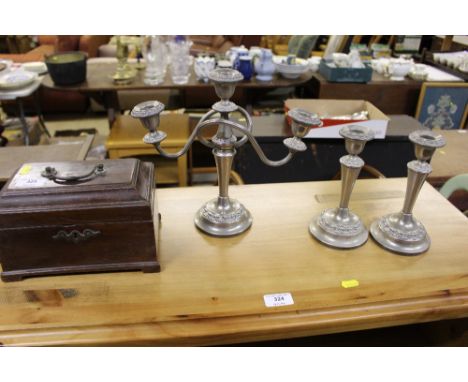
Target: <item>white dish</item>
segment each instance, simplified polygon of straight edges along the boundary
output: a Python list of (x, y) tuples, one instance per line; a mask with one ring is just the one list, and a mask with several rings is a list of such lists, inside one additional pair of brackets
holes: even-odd
[(40, 61), (35, 61), (37, 62), (32, 62), (24, 63), (22, 66), (24, 70), (35, 73), (39, 74), (43, 74), (47, 73), (47, 67), (45, 63)]
[(4, 75), (0, 76), (0, 89), (16, 89), (24, 87), (29, 85), (35, 81), (38, 77), (36, 73), (34, 73), (22, 70), (15, 70)]
[(281, 56), (274, 56), (274, 60), (277, 71), (284, 77), (288, 79), (296, 79), (302, 74), (309, 70), (309, 65), (308, 61), (304, 59), (296, 58), (296, 64), (288, 64), (285, 62), (286, 58)]

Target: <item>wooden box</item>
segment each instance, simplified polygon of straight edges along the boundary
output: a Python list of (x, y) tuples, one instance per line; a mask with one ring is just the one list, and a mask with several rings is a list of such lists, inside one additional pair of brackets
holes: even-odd
[(24, 164), (7, 183), (0, 193), (0, 261), (3, 271), (0, 278), (4, 281), (15, 281), (31, 276), (78, 273), (139, 270), (145, 272), (158, 272), (160, 267), (156, 257), (156, 244), (159, 219), (153, 219), (153, 213), (157, 216), (157, 207), (153, 198), (154, 165), (134, 159), (120, 159), (118, 160), (61, 162)]

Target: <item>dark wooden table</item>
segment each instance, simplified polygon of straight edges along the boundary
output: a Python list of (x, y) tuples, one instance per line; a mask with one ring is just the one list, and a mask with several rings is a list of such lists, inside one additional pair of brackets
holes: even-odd
[(0, 148), (0, 189), (17, 169), (25, 163), (39, 162), (85, 160), (87, 154), (90, 149), (95, 135), (85, 135), (87, 136), (71, 137), (50, 138), (48, 144), (29, 146), (16, 146)]
[[(162, 89), (176, 89), (181, 92), (184, 105), (186, 105), (185, 101), (188, 90), (197, 94), (210, 97), (213, 101), (209, 101), (208, 107), (218, 100), (212, 84), (198, 81), (192, 67), (192, 72), (189, 80), (187, 84), (179, 85), (173, 83), (168, 69), (164, 82), (156, 86), (149, 86), (144, 83), (144, 70), (138, 71), (135, 79), (129, 84), (123, 85), (114, 83), (112, 76), (116, 70), (116, 63), (94, 61), (87, 64), (87, 80), (80, 84), (69, 86), (56, 86), (48, 74), (43, 81), (43, 86), (52, 89), (61, 90), (78, 91), (89, 96), (105, 107), (108, 112), (110, 127), (115, 119), (116, 113), (120, 112), (120, 107), (117, 92), (124, 90), (130, 90), (135, 91), (139, 90)], [(240, 93), (244, 93), (243, 102), (247, 106), (251, 104), (252, 96), (255, 92), (267, 91), (279, 88), (292, 87), (303, 85), (312, 79), (312, 73), (308, 72), (301, 75), (298, 79), (290, 80), (277, 75), (270, 81), (257, 81), (254, 76), (250, 81), (243, 81), (238, 84), (234, 100), (239, 99)]]
[(369, 83), (364, 84), (354, 83), (344, 83), (328, 82), (320, 73), (314, 73), (307, 90), (309, 94), (312, 98), (330, 99), (363, 99), (370, 102), (386, 114), (404, 114), (412, 116), (415, 114), (417, 103), (419, 96), (422, 82), (410, 79), (406, 79), (402, 81), (393, 81), (380, 74), (373, 72), (372, 79)]

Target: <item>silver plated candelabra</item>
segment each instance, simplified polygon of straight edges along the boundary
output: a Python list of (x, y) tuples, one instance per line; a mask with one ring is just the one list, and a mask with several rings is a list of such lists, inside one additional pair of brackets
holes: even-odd
[[(293, 137), (287, 138), (283, 141), (289, 152), (282, 160), (274, 161), (267, 158), (252, 134), (253, 122), (247, 111), (230, 100), (235, 90), (236, 84), (243, 79), (242, 73), (229, 68), (218, 68), (209, 73), (209, 78), (214, 84), (216, 93), (221, 100), (213, 105), (211, 110), (203, 116), (188, 139), (184, 147), (178, 153), (166, 153), (159, 144), (166, 138), (166, 133), (159, 130), (159, 116), (165, 106), (157, 101), (148, 101), (136, 105), (131, 112), (132, 117), (140, 119), (142, 123), (149, 131), (144, 138), (145, 143), (152, 144), (161, 155), (168, 158), (177, 158), (186, 153), (196, 137), (204, 145), (212, 149), (217, 169), (219, 190), (219, 196), (207, 202), (197, 211), (194, 220), (196, 226), (205, 233), (216, 236), (231, 236), (239, 234), (248, 229), (252, 223), (251, 213), (238, 201), (228, 196), (230, 173), (236, 149), (249, 140), (262, 162), (270, 166), (281, 166), (290, 161), (295, 153), (306, 150), (306, 146), (301, 140), (311, 128), (320, 126), (321, 122), (317, 115), (301, 109), (291, 109), (288, 114), (292, 121), (292, 127)], [(216, 133), (209, 141), (201, 133), (203, 129), (213, 125), (219, 126)], [(238, 111), (246, 120), (246, 125), (230, 120), (230, 113)], [(242, 136), (239, 141), (233, 131), (241, 132)]]
[(348, 154), (340, 158), (341, 170), (341, 196), (338, 208), (326, 209), (312, 219), (309, 228), (310, 233), (318, 240), (330, 246), (340, 248), (350, 248), (357, 247), (365, 243), (368, 238), (368, 232), (366, 228), (359, 217), (348, 208), (350, 197), (356, 180), (361, 170), (364, 165), (364, 161), (358, 156), (363, 150), (366, 143), (374, 138), (374, 132), (367, 127), (355, 125), (351, 125), (342, 128), (339, 132), (341, 136), (345, 138), (345, 146)]
[(432, 166), (428, 163), (437, 148), (441, 148), (445, 145), (445, 141), (441, 134), (426, 130), (418, 130), (411, 133), (409, 136), (410, 141), (414, 143), (416, 160), (411, 161), (407, 164), (408, 172), (408, 176), (406, 192), (403, 207), (400, 212), (395, 213), (384, 216), (376, 220), (371, 224), (370, 231), (373, 238), (382, 246), (392, 251), (405, 255), (415, 255), (427, 251), (430, 246), (430, 239), (422, 223), (415, 219), (412, 213), (413, 208), (420, 190), (423, 185), (425, 180), (432, 170)]

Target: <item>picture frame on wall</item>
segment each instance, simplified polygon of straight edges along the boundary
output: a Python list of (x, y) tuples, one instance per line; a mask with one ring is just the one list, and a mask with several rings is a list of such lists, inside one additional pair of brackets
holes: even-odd
[(422, 86), (418, 102), (416, 113), (416, 118), (426, 127), (431, 129), (438, 128), (446, 130), (453, 129), (464, 129), (467, 120), (468, 108), (468, 83), (462, 83), (444, 82), (434, 83), (425, 82)]

